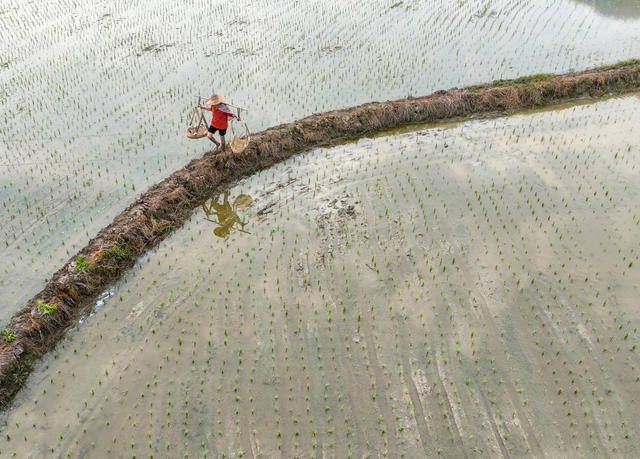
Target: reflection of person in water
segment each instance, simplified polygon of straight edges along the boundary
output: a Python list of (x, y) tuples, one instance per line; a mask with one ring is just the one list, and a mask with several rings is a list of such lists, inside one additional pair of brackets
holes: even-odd
[(228, 235), (233, 228), (242, 232), (250, 234), (242, 229), (234, 226), (237, 222), (243, 228), (247, 222), (242, 222), (236, 212), (237, 209), (247, 207), (252, 201), (251, 197), (245, 195), (241, 195), (234, 201), (233, 206), (229, 203), (229, 193), (227, 190), (224, 194), (223, 203), (219, 203), (219, 194), (210, 199), (209, 207), (205, 202), (202, 206), (205, 213), (208, 217), (215, 216), (217, 220), (207, 218), (207, 220), (220, 225), (214, 229), (214, 234), (219, 237), (224, 237)]

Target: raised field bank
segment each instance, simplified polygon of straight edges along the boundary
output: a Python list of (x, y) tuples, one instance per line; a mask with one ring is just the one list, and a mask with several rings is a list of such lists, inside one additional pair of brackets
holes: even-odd
[[(258, 3), (244, 0), (221, 4), (207, 0), (92, 4), (47, 0), (34, 4), (8, 0), (0, 8), (0, 412), (0, 457), (635, 457), (640, 456), (639, 361), (640, 209), (640, 8), (635, 0), (471, 0), (463, 2), (391, 0)], [(248, 109), (241, 114), (252, 135), (241, 153), (208, 152), (210, 141), (188, 139), (185, 132), (194, 104), (213, 91)]]

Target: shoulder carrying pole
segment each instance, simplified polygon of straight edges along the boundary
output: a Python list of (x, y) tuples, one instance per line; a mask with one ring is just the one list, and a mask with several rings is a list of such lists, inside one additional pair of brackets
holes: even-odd
[[(223, 102), (223, 103), (227, 105), (235, 108), (241, 110), (246, 111), (248, 112), (249, 110), (243, 107), (240, 107), (231, 103), (227, 101)], [(202, 99), (202, 96), (199, 96), (199, 101), (201, 97)]]

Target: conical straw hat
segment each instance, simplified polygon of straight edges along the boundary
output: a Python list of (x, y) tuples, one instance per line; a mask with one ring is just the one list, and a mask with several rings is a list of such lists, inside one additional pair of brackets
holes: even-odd
[(214, 106), (220, 104), (224, 99), (224, 95), (214, 94), (204, 103), (207, 105)]

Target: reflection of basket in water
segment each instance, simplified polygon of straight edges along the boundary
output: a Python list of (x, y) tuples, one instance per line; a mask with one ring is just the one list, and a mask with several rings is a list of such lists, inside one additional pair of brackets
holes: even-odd
[(236, 154), (242, 152), (246, 148), (250, 141), (250, 132), (245, 122), (243, 121), (235, 121), (235, 120), (231, 122), (231, 131), (233, 135), (233, 138), (230, 144), (231, 151)]
[[(203, 114), (201, 110), (197, 107), (195, 107), (192, 114), (186, 134), (188, 138), (195, 139), (201, 138), (206, 136), (208, 131), (207, 124)], [(198, 121), (197, 125), (193, 125), (195, 119)]]

